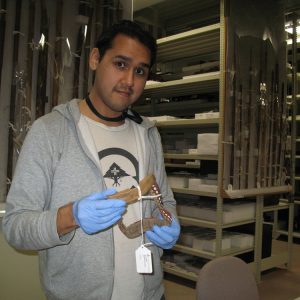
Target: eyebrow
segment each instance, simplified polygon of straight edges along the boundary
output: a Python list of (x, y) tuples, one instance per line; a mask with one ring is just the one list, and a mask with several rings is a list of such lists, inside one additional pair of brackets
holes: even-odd
[[(113, 58), (117, 59), (121, 59), (129, 62), (132, 61), (132, 58), (122, 55), (118, 55)], [(139, 65), (146, 68), (150, 69), (150, 65), (146, 63), (141, 62)]]

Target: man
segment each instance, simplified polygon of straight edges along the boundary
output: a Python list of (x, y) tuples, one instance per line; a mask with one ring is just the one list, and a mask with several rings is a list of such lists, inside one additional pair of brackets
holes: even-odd
[[(3, 222), (4, 232), (9, 243), (16, 248), (38, 250), (43, 288), (48, 299), (95, 299), (132, 300), (137, 299), (158, 300), (163, 298), (162, 272), (160, 262), (162, 248), (167, 249), (174, 245), (179, 235), (180, 229), (176, 216), (174, 197), (167, 183), (160, 138), (156, 128), (148, 120), (131, 113), (127, 108), (136, 101), (142, 93), (156, 54), (156, 44), (154, 39), (137, 25), (129, 20), (115, 25), (100, 37), (90, 55), (89, 64), (95, 75), (94, 83), (89, 95), (83, 100), (76, 99), (57, 107), (49, 114), (35, 121), (23, 145), (16, 168), (12, 185), (7, 199), (6, 212)], [(123, 199), (106, 199), (117, 191), (136, 186), (147, 174), (154, 174), (162, 195), (164, 207), (172, 214), (173, 220), (170, 226), (154, 227), (146, 232), (147, 246), (152, 254), (153, 274), (139, 274), (136, 269), (135, 252), (142, 243), (141, 237), (129, 239), (121, 232), (116, 224), (122, 216), (125, 226), (140, 219), (140, 202), (127, 206)], [(143, 200), (142, 217), (162, 218), (153, 200)]]

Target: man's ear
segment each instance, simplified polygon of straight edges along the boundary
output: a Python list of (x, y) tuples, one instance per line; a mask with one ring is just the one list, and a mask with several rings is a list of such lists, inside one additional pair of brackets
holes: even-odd
[(90, 54), (89, 61), (89, 65), (91, 69), (91, 70), (95, 71), (98, 65), (100, 60), (100, 56), (98, 48), (93, 48)]

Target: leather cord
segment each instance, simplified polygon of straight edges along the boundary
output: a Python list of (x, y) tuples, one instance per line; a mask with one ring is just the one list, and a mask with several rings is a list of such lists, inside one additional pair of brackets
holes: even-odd
[(130, 112), (128, 109), (124, 110), (120, 116), (119, 117), (115, 117), (113, 118), (107, 117), (98, 112), (94, 105), (93, 105), (91, 100), (87, 94), (85, 100), (90, 110), (99, 118), (105, 121), (110, 122), (118, 122), (122, 121), (126, 118), (128, 118), (139, 124), (141, 124), (143, 120), (141, 116), (135, 111), (131, 109), (130, 108)]

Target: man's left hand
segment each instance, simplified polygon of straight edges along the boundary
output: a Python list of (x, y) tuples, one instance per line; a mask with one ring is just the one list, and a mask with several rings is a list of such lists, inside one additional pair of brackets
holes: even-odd
[(162, 226), (160, 227), (156, 225), (153, 226), (152, 230), (149, 230), (145, 232), (147, 238), (154, 244), (164, 249), (169, 249), (173, 247), (178, 239), (178, 238), (180, 234), (180, 226), (177, 220), (173, 217), (173, 219), (171, 225), (167, 226)]

